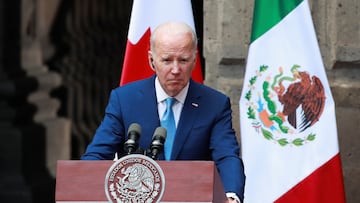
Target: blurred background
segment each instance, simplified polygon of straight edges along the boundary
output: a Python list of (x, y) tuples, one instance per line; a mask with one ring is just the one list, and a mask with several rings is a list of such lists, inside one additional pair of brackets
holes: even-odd
[[(0, 202), (44, 203), (55, 201), (56, 166), (57, 160), (76, 160), (81, 156), (101, 121), (110, 91), (119, 85), (132, 5), (133, 0), (0, 0), (0, 198)], [(360, 136), (360, 11), (360, 1), (356, 0), (310, 1), (314, 24), (328, 77), (336, 105), (337, 123), (347, 202), (351, 203), (360, 202)], [(253, 1), (243, 0), (192, 0), (195, 25), (199, 40), (205, 83), (229, 95), (232, 102), (235, 129), (241, 142), (238, 103), (241, 91), (252, 23)]]

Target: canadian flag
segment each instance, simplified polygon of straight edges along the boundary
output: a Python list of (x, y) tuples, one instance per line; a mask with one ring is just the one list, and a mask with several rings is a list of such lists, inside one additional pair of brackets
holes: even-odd
[[(187, 0), (134, 0), (132, 10), (128, 34), (128, 38), (120, 83), (120, 86), (130, 82), (146, 78), (154, 74), (154, 72), (149, 65), (148, 58), (149, 42), (151, 33), (156, 27), (162, 23), (169, 21), (178, 21), (186, 23), (195, 30), (191, 1)], [(198, 53), (195, 67), (191, 77), (196, 81), (202, 83), (203, 81), (201, 65), (199, 55)]]
[(345, 197), (341, 164), (338, 142), (335, 112), (335, 106), (324, 68), (307, 0), (255, 0), (255, 4), (251, 40), (247, 61), (243, 88), (239, 103), (242, 153), (246, 178), (244, 198), (244, 203), (315, 203), (332, 202), (341, 203), (345, 202)]

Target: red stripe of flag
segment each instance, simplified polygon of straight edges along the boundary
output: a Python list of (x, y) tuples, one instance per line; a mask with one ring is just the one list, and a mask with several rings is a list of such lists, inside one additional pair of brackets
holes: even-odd
[(278, 199), (274, 202), (279, 203), (322, 203), (328, 202), (341, 203), (346, 202), (344, 188), (342, 172), (340, 155), (339, 153), (316, 170), (302, 181), (300, 182)]

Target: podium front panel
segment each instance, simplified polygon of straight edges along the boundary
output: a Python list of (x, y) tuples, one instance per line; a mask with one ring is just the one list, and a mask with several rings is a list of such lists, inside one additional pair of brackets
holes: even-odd
[[(192, 203), (224, 202), (226, 198), (221, 181), (213, 161), (157, 161), (164, 173), (165, 179), (165, 190), (161, 201), (162, 203), (171, 202), (194, 202)], [(96, 161), (74, 160), (59, 160), (57, 163), (56, 190), (55, 199), (57, 203), (71, 203), (108, 202), (105, 193), (105, 177), (108, 170), (115, 161)]]

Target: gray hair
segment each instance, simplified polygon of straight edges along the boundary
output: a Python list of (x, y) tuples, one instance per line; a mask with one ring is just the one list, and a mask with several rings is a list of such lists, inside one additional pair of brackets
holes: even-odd
[(150, 39), (150, 49), (153, 53), (154, 51), (155, 44), (156, 42), (157, 32), (162, 29), (171, 30), (171, 32), (176, 33), (191, 33), (192, 39), (193, 44), (194, 54), (196, 53), (198, 41), (196, 33), (193, 29), (192, 27), (185, 23), (181, 22), (166, 22), (164, 23), (159, 25), (152, 33)]

